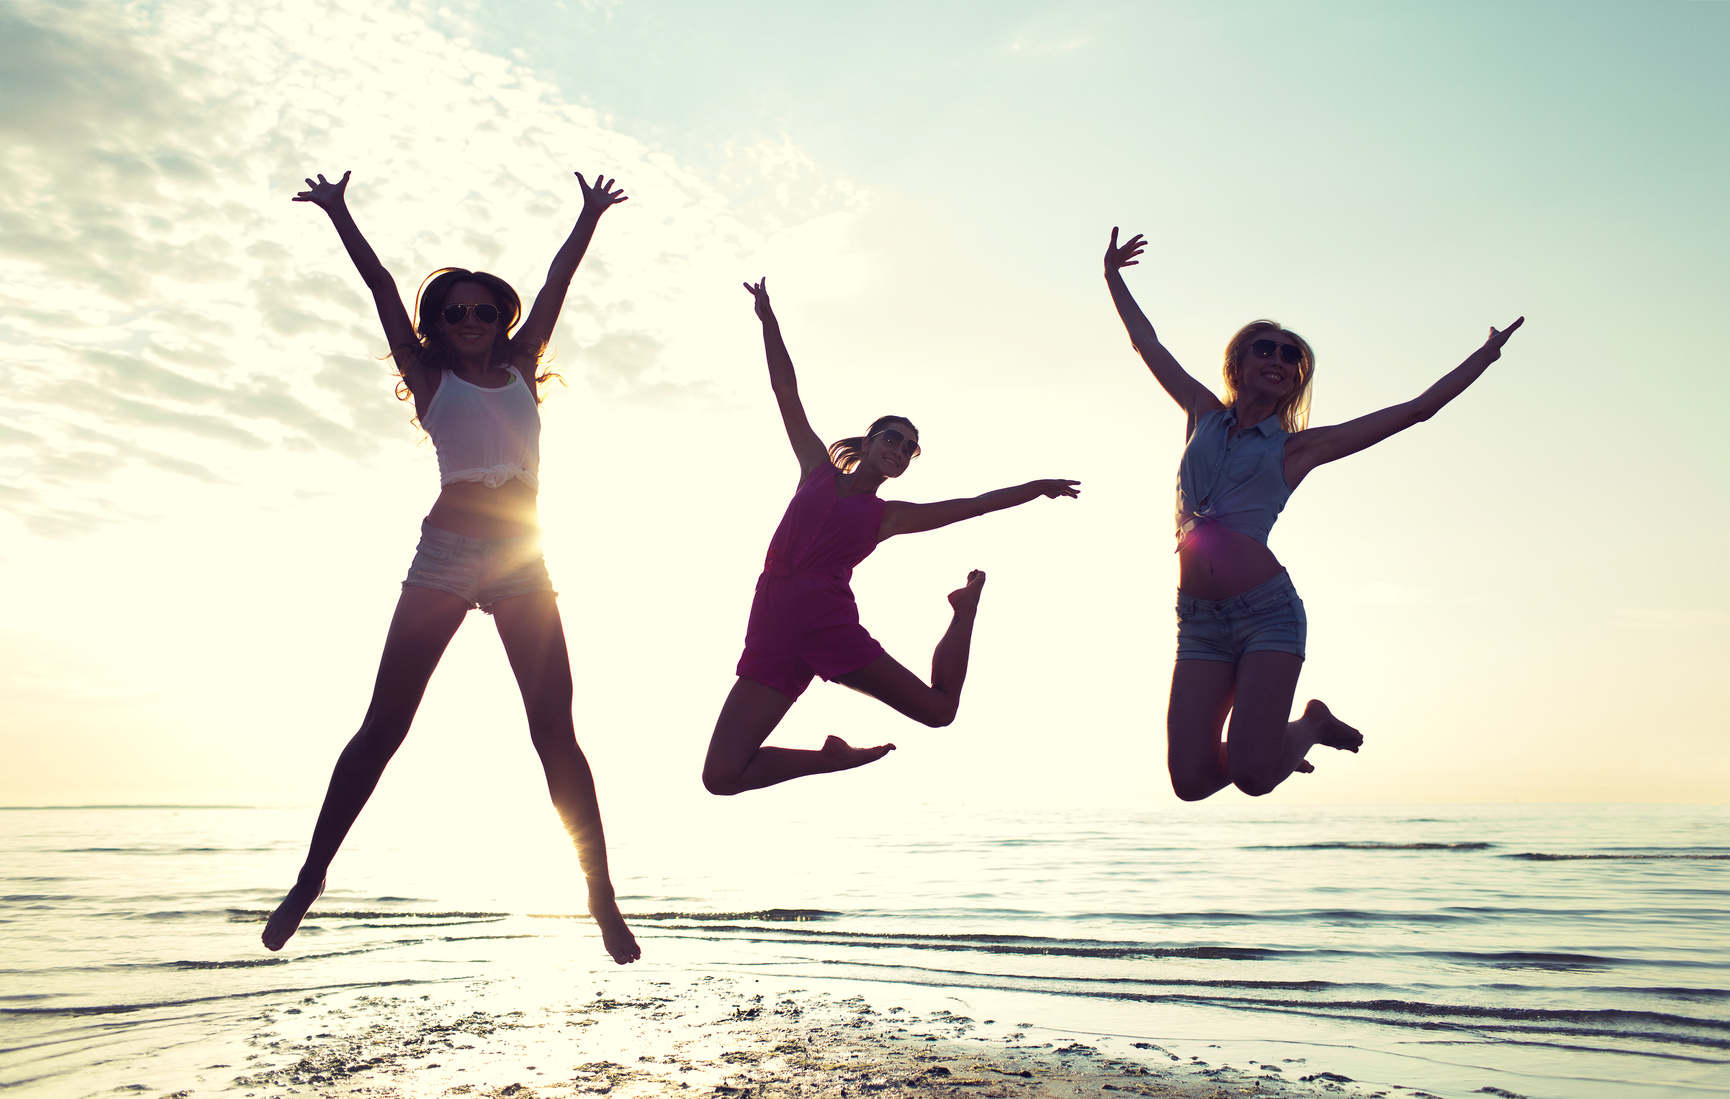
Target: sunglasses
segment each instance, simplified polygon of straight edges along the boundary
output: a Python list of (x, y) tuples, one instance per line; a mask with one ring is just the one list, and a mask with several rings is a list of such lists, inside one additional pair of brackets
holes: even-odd
[(1289, 365), (1299, 365), (1302, 360), (1302, 352), (1300, 348), (1292, 344), (1277, 342), (1270, 339), (1257, 339), (1248, 346), (1251, 353), (1259, 358), (1272, 358), (1277, 348), (1280, 359)]
[(500, 314), (498, 307), (488, 303), (468, 304), (453, 303), (445, 305), (440, 314), (445, 323), (454, 326), (462, 323), (471, 310), (477, 321), (483, 324), (494, 324), (499, 320)]
[(891, 429), (884, 429), (878, 433), (876, 437), (880, 437), (892, 447), (899, 449), (904, 456), (911, 458), (919, 456), (921, 449), (917, 441), (909, 438), (897, 430)]

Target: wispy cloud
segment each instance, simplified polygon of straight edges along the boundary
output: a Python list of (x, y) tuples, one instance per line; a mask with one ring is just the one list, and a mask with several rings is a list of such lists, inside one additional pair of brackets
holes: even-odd
[(1017, 30), (1007, 43), (1007, 52), (1014, 57), (1036, 57), (1069, 54), (1084, 48), (1093, 40), (1093, 32), (1069, 26), (1060, 26), (1048, 19), (1036, 21)]
[(356, 169), (350, 204), (406, 296), (431, 268), (451, 264), (495, 270), (530, 298), (580, 205), (572, 169), (618, 175), (634, 200), (607, 221), (556, 333), (557, 369), (599, 399), (679, 403), (715, 401), (714, 384), (673, 368), (681, 280), (713, 271), (809, 224), (857, 212), (864, 196), (821, 172), (790, 140), (733, 150), (722, 178), (700, 177), (561, 96), (514, 60), (476, 51), (449, 9), (340, 0), (320, 4), (119, 6), (0, 5), (0, 132), (9, 148), (0, 165), (0, 342), (0, 505), (40, 535), (74, 537), (116, 517), (105, 486), (127, 469), (208, 485), (237, 479), (292, 492), (297, 456), (313, 450), (358, 463), (417, 440), (406, 407), (391, 403), (392, 378), (370, 301), (317, 209), (288, 202), (306, 174)]

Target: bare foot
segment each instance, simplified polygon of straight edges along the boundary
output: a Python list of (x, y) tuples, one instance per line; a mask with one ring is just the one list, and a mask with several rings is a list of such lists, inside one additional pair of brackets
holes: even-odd
[(1311, 699), (1307, 704), (1303, 716), (1303, 720), (1316, 723), (1315, 743), (1356, 753), (1363, 743), (1363, 736), (1359, 731), (1336, 718), (1323, 702)]
[(1301, 760), (1293, 767), (1294, 773), (1314, 773), (1315, 767), (1306, 760)]
[(626, 965), (641, 958), (641, 949), (625, 921), (609, 891), (608, 893), (590, 893), (589, 910), (602, 934), (604, 947), (618, 965)]
[(986, 575), (983, 571), (975, 569), (969, 572), (965, 586), (950, 593), (947, 598), (955, 612), (976, 611)]
[(897, 747), (892, 743), (866, 748), (855, 748), (839, 737), (830, 735), (820, 750), (821, 755), (833, 765), (831, 769), (836, 771), (855, 768), (880, 759)]
[(315, 885), (297, 881), (269, 918), (261, 937), (263, 944), (271, 951), (279, 951), (296, 932), (308, 910), (318, 900), (325, 888), (325, 880), (321, 878)]

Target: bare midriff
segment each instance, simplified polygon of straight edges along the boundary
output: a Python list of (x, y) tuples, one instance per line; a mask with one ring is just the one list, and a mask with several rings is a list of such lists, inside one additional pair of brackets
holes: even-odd
[(1230, 529), (1218, 523), (1205, 523), (1192, 531), (1179, 550), (1180, 580), (1178, 590), (1194, 598), (1212, 601), (1230, 598), (1278, 576), (1284, 569), (1266, 545), (1249, 536)]
[(480, 539), (514, 538), (539, 531), (536, 489), (515, 478), (495, 489), (478, 482), (456, 482), (443, 487), (426, 520), (430, 525), (464, 537)]

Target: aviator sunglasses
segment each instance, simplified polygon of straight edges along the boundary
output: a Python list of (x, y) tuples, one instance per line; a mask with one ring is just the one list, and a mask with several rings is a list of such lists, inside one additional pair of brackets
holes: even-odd
[(483, 324), (493, 324), (498, 321), (500, 314), (497, 307), (488, 303), (468, 304), (453, 303), (445, 305), (440, 314), (445, 323), (454, 326), (460, 324), (472, 309), (475, 319)]
[(1274, 354), (1277, 346), (1279, 356), (1283, 362), (1292, 365), (1299, 365), (1302, 360), (1302, 350), (1293, 344), (1279, 343), (1270, 339), (1259, 339), (1252, 342), (1249, 347), (1251, 353), (1260, 358), (1271, 358)]
[(910, 439), (900, 432), (893, 429), (885, 429), (877, 433), (877, 437), (881, 438), (892, 447), (898, 448), (903, 455), (910, 458), (918, 457), (921, 452), (921, 448), (916, 440)]

